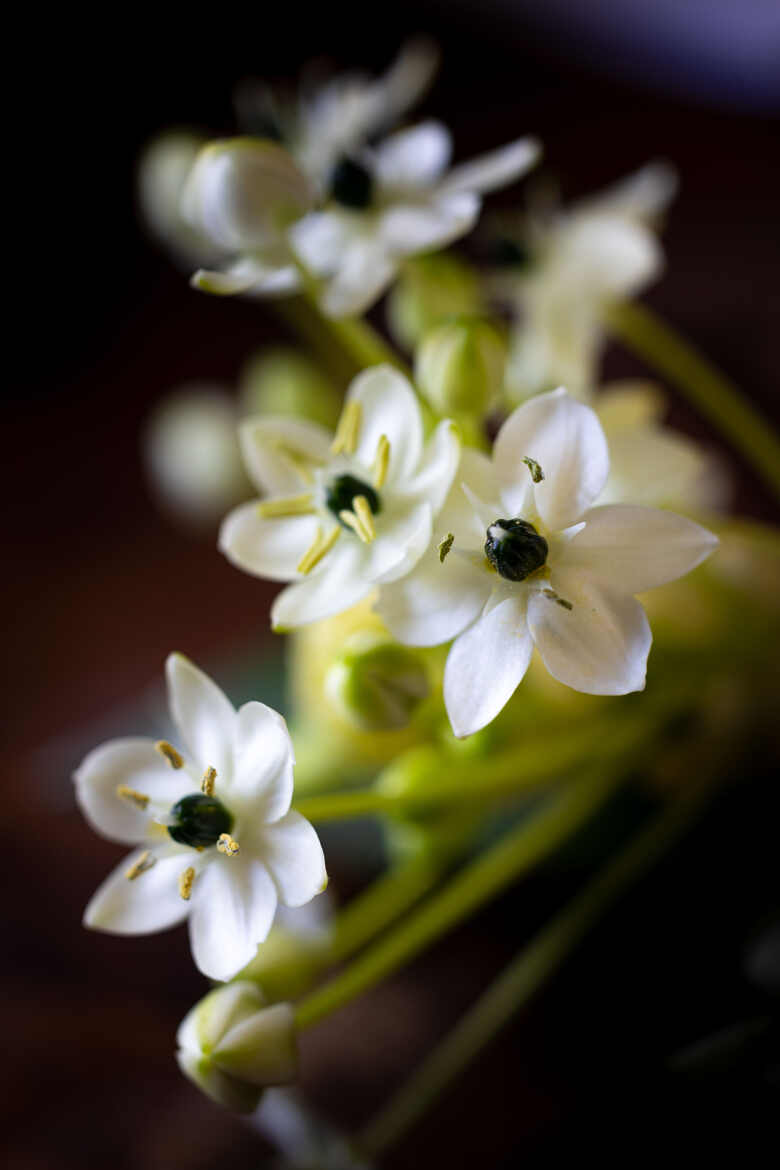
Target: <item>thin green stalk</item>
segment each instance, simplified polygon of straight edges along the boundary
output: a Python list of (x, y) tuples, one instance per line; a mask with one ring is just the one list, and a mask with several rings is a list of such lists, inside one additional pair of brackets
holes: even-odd
[(776, 493), (780, 495), (780, 442), (768, 422), (755, 411), (736, 386), (688, 342), (644, 305), (626, 302), (609, 310), (608, 325), (614, 335), (653, 365), (682, 391), (705, 418), (712, 422), (745, 457)]
[(666, 853), (690, 825), (713, 787), (707, 780), (682, 794), (627, 845), (536, 937), (498, 977), (425, 1060), (388, 1104), (366, 1125), (356, 1140), (356, 1148), (372, 1159), (403, 1137), (445, 1090), (562, 963), (596, 921), (625, 890)]
[(608, 769), (597, 775), (573, 782), (538, 814), (510, 832), (500, 841), (459, 872), (440, 893), (434, 895), (387, 936), (380, 940), (342, 973), (301, 1001), (296, 1008), (296, 1022), (299, 1029), (310, 1027), (386, 978), (508, 885), (558, 846), (581, 824), (585, 822), (620, 780), (619, 769)]

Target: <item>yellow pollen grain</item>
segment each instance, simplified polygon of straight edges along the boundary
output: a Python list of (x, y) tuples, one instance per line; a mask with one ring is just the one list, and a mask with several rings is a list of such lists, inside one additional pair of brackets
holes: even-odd
[(153, 866), (156, 860), (151, 854), (149, 850), (145, 850), (138, 858), (125, 872), (125, 877), (130, 881), (134, 880)]
[(182, 756), (168, 741), (160, 740), (155, 745), (157, 751), (160, 752), (174, 769), (180, 769), (184, 763)]
[(150, 799), (148, 795), (141, 793), (126, 785), (117, 785), (116, 792), (117, 796), (134, 804), (141, 809), (146, 809)]
[(353, 498), (352, 503), (353, 510), (358, 519), (364, 534), (363, 538), (368, 544), (376, 538), (376, 531), (374, 523), (373, 516), (368, 500), (364, 495), (358, 495)]
[(219, 837), (217, 843), (217, 850), (230, 857), (237, 855), (240, 851), (240, 845), (227, 833), (222, 833)]
[(297, 571), (303, 574), (307, 574), (316, 566), (335, 544), (340, 534), (340, 529), (335, 526), (326, 537), (319, 529), (317, 536), (297, 566)]
[(385, 482), (387, 474), (391, 447), (389, 440), (385, 434), (382, 434), (379, 439), (374, 462), (372, 470), (374, 486), (378, 489), (382, 488)]
[(208, 796), (212, 796), (214, 792), (215, 784), (217, 773), (215, 768), (208, 766), (205, 771), (201, 783), (201, 792)]
[(361, 422), (362, 412), (360, 402), (352, 401), (345, 405), (340, 418), (331, 448), (333, 454), (345, 453), (352, 454), (356, 450)]
[(258, 512), (262, 518), (277, 518), (314, 513), (313, 497), (311, 493), (301, 493), (301, 494), (263, 501), (257, 505)]
[(186, 901), (190, 900), (193, 885), (195, 876), (195, 868), (191, 866), (186, 868), (180, 876), (178, 886), (180, 897)]

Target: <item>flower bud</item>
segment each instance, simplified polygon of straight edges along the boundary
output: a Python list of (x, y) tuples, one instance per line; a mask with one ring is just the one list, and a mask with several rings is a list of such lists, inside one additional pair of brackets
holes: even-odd
[(297, 1056), (294, 1014), (290, 1003), (278, 1003), (267, 1007), (261, 991), (252, 983), (241, 981), (223, 985), (206, 995), (185, 1017), (177, 1033), (178, 1050), (177, 1058), (182, 1071), (210, 1097), (226, 1107), (242, 1112), (251, 1112), (256, 1106), (264, 1087), (292, 1082), (297, 1072)]
[(305, 418), (335, 430), (342, 407), (341, 396), (336, 386), (313, 361), (291, 348), (279, 346), (266, 349), (251, 359), (242, 373), (239, 390), (243, 412), (249, 416), (257, 413), (289, 415)]
[(479, 318), (464, 318), (441, 324), (425, 335), (415, 359), (415, 379), (420, 391), (437, 412), (443, 415), (484, 415), (502, 388), (507, 351), (505, 342), (492, 325)]
[(183, 218), (180, 203), (184, 185), (205, 140), (190, 130), (174, 130), (165, 133), (152, 140), (143, 151), (138, 166), (138, 195), (141, 214), (149, 230), (184, 261), (215, 262), (221, 253), (191, 225)]
[(321, 971), (328, 952), (328, 935), (325, 930), (309, 934), (297, 933), (275, 924), (264, 942), (258, 947), (256, 955), (240, 974), (260, 987), (268, 1001), (274, 1001), (284, 998), (295, 999), (312, 985)]
[(333, 661), (325, 676), (326, 694), (346, 719), (362, 729), (377, 731), (397, 729), (407, 726), (420, 704), (429, 695), (430, 685), (427, 671), (421, 656), (413, 650), (380, 635), (366, 631), (354, 635), (347, 642), (342, 653)]
[(482, 309), (478, 281), (472, 269), (454, 256), (444, 252), (416, 257), (407, 261), (388, 298), (387, 307), (389, 327), (398, 344), (410, 352), (420, 342), (424, 334), (445, 319), (453, 316), (478, 314)]
[(236, 410), (231, 397), (219, 387), (197, 384), (182, 386), (162, 402), (149, 419), (144, 438), (145, 461), (154, 487), (164, 503), (181, 518), (196, 524), (205, 524), (216, 520), (252, 491), (244, 473), (238, 442)]
[(213, 141), (200, 151), (182, 192), (181, 207), (185, 219), (217, 245), (229, 252), (245, 252), (263, 248), (277, 241), (282, 230), (306, 212), (311, 207), (312, 193), (308, 181), (288, 151), (274, 142), (247, 137)]

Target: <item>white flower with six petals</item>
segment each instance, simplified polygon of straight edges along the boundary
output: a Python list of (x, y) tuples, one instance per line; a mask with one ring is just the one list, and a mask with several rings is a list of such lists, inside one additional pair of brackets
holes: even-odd
[(167, 659), (166, 672), (171, 714), (181, 740), (182, 754), (171, 744), (139, 738), (117, 739), (101, 745), (88, 754), (74, 775), (79, 805), (92, 826), (108, 839), (136, 847), (99, 888), (85, 911), (84, 925), (116, 934), (131, 935), (155, 932), (174, 926), (188, 916), (194, 962), (206, 976), (227, 981), (250, 961), (271, 927), (278, 901), (290, 906), (302, 906), (324, 889), (327, 881), (323, 853), (316, 832), (306, 819), (292, 809), (294, 751), (283, 717), (260, 702), (247, 702), (237, 712), (218, 686), (183, 656), (174, 653)]
[(412, 574), (381, 592), (377, 609), (390, 630), (405, 644), (433, 645), (455, 639), (447, 660), (444, 683), (445, 704), (456, 736), (466, 736), (487, 725), (508, 701), (527, 670), (535, 645), (552, 676), (578, 691), (615, 696), (643, 689), (651, 635), (644, 609), (634, 595), (673, 580), (697, 566), (718, 543), (708, 530), (671, 512), (626, 505), (594, 506), (610, 471), (607, 444), (595, 413), (560, 389), (533, 399), (513, 412), (496, 437), (492, 461), (476, 451), (464, 450), (459, 472), (439, 521), (440, 530), (455, 537), (430, 550)]

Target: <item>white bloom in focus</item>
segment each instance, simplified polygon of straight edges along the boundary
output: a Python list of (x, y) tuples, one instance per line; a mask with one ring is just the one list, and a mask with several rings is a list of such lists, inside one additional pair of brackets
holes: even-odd
[(444, 683), (445, 704), (456, 736), (467, 736), (488, 724), (507, 702), (526, 672), (535, 645), (552, 676), (576, 690), (593, 694), (616, 695), (643, 689), (651, 635), (646, 615), (635, 594), (673, 580), (695, 567), (716, 547), (716, 537), (695, 523), (669, 512), (625, 505), (594, 506), (610, 471), (607, 444), (595, 413), (560, 389), (534, 399), (513, 411), (496, 438), (492, 461), (474, 450), (464, 451), (456, 481), (437, 525), (445, 539), (438, 552), (434, 548), (406, 579), (381, 591), (378, 609), (388, 628), (404, 643), (432, 646), (455, 638), (447, 660)]
[(654, 228), (656, 222), (676, 191), (676, 175), (666, 164), (652, 163), (600, 194), (547, 217), (530, 217), (525, 242), (529, 257), (514, 273), (510, 267), (496, 279), (496, 290), (514, 304), (517, 314), (507, 374), (507, 387), (515, 402), (563, 382), (574, 396), (584, 398), (593, 387), (603, 339), (602, 321), (605, 305), (636, 295), (661, 273), (663, 258)]
[(452, 146), (449, 131), (437, 121), (428, 121), (389, 136), (375, 149), (344, 155), (335, 166), (330, 183), (330, 202), (323, 210), (310, 213), (294, 224), (289, 235), (300, 258), (313, 274), (327, 281), (321, 300), (325, 311), (334, 316), (359, 314), (369, 308), (391, 283), (403, 258), (444, 247), (473, 229), (481, 208), (481, 195), (515, 181), (538, 160), (540, 149), (536, 139), (524, 138), (447, 172)]
[(252, 418), (242, 424), (240, 438), (248, 473), (267, 498), (240, 506), (226, 517), (220, 533), (220, 548), (235, 565), (256, 576), (293, 583), (277, 596), (270, 613), (274, 628), (291, 628), (337, 614), (357, 604), (378, 585), (399, 579), (413, 568), (430, 543), (434, 517), (442, 507), (457, 465), (460, 444), (451, 421), (443, 421), (425, 444), (420, 406), (408, 381), (389, 365), (364, 370), (351, 384), (335, 437), (322, 426), (302, 420), (277, 416)]
[(183, 187), (181, 198), (181, 213), (195, 230), (231, 259), (222, 270), (198, 270), (192, 278), (192, 284), (201, 290), (220, 295), (228, 295), (252, 291), (258, 294), (281, 295), (293, 292), (298, 288), (298, 274), (286, 240), (286, 229), (312, 206), (312, 187), (287, 150), (273, 142), (248, 137), (212, 141), (200, 151)]
[(293, 749), (283, 717), (260, 702), (247, 702), (237, 712), (217, 685), (180, 654), (172, 654), (165, 663), (171, 713), (180, 738), (182, 753), (169, 744), (138, 738), (112, 740), (89, 753), (74, 775), (79, 806), (95, 829), (109, 839), (136, 847), (95, 893), (84, 914), (85, 925), (111, 933), (131, 935), (160, 931), (189, 918), (191, 946), (196, 964), (209, 978), (228, 980), (250, 961), (272, 925), (278, 900), (289, 906), (303, 905), (323, 889), (327, 881), (322, 849), (312, 825), (290, 807), (293, 788)]

